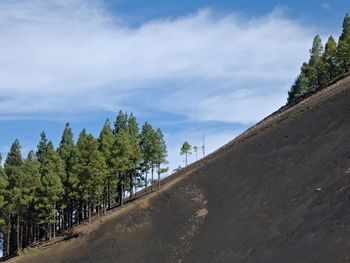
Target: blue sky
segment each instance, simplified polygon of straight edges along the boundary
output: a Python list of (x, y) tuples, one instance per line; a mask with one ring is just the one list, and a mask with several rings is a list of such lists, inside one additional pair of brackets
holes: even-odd
[(346, 1), (260, 1), (158, 0), (117, 0), (113, 1), (91, 0), (51, 0), (47, 1), (29, 0), (5, 0), (0, 3), (0, 152), (5, 156), (13, 140), (19, 138), (25, 153), (36, 147), (40, 132), (44, 130), (57, 147), (65, 122), (70, 122), (76, 137), (83, 128), (97, 136), (106, 118), (113, 122), (117, 111), (134, 112), (140, 123), (147, 121), (164, 131), (169, 149), (169, 167), (174, 168), (185, 163), (179, 155), (179, 149), (184, 139), (199, 146), (205, 133), (208, 153), (230, 140), (252, 125), (284, 104), (289, 87), (298, 73), (301, 63), (307, 59), (313, 35), (320, 34), (324, 39), (330, 34), (337, 36), (340, 32), (342, 20), (347, 10)]

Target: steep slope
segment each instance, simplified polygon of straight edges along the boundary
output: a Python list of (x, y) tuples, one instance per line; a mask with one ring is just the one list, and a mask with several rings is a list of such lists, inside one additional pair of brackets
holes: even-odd
[(161, 191), (134, 203), (108, 217), (98, 226), (93, 226), (80, 237), (74, 240), (55, 245), (31, 255), (17, 258), (13, 262), (232, 262), (349, 262), (350, 256), (350, 78), (346, 78), (295, 105), (271, 116), (200, 162), (183, 171)]

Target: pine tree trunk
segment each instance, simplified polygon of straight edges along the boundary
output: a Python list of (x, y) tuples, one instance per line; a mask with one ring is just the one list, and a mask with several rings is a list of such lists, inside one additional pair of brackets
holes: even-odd
[(120, 205), (123, 206), (124, 202), (123, 198), (124, 192), (124, 178), (122, 177), (124, 177), (122, 174), (121, 181), (121, 189), (120, 193), (121, 191), (120, 196)]
[(145, 183), (145, 192), (147, 192), (148, 180), (148, 170), (146, 169)]
[(154, 189), (154, 168), (152, 164), (151, 175), (151, 190), (153, 193)]
[(19, 221), (20, 223), (20, 217), (18, 213), (17, 217), (16, 228), (16, 239), (17, 239), (16, 241), (17, 245), (16, 243), (17, 247), (16, 248), (17, 252), (19, 252), (21, 248), (20, 245), (20, 225)]
[(10, 252), (11, 240), (10, 241), (11, 233), (11, 216), (9, 213), (8, 220), (7, 236), (6, 241), (6, 256), (10, 256)]
[(53, 227), (53, 234), (52, 238), (55, 239), (56, 237), (56, 220), (54, 220)]
[(133, 171), (131, 175), (130, 186), (130, 198), (133, 198), (133, 183), (134, 179), (134, 175)]
[(91, 219), (93, 210), (93, 205), (89, 205), (88, 210), (88, 219), (89, 223), (91, 223)]
[(107, 195), (108, 209), (112, 208), (111, 207), (110, 192), (110, 188), (111, 182), (110, 181), (110, 177), (108, 177), (108, 184), (107, 188), (108, 186)]
[(56, 222), (57, 224), (56, 219), (56, 206), (57, 206), (56, 202), (54, 202), (54, 206), (53, 207), (55, 212), (53, 216), (53, 240), (56, 236)]
[[(160, 172), (158, 172), (158, 190), (160, 190)], [(158, 168), (158, 170), (159, 170), (159, 169)]]
[(20, 248), (26, 247), (24, 245), (23, 247), (23, 242), (24, 228), (23, 224), (21, 224), (20, 227), (20, 239), (19, 244), (20, 242)]

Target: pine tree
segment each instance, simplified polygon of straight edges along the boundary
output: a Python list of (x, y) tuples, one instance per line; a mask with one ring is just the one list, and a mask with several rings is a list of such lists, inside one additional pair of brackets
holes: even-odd
[[(13, 143), (4, 164), (5, 172), (7, 176), (8, 180), (8, 190), (7, 194), (8, 210), (8, 217), (7, 221), (8, 223), (7, 244), (12, 244), (10, 238), (15, 238), (15, 247), (8, 246), (6, 255), (12, 254), (16, 252), (18, 253), (21, 248), (20, 239), (20, 225), (21, 207), (21, 203), (23, 196), (22, 188), (23, 182), (23, 171), (22, 169), (23, 161), (21, 153), (21, 147), (17, 138)], [(13, 233), (12, 230), (11, 222), (16, 222)]]
[(2, 157), (0, 153), (0, 232), (2, 232), (3, 233), (6, 215), (5, 210), (5, 206), (6, 204), (5, 199), (7, 187), (8, 185), (7, 178), (5, 175), (2, 165)]
[(145, 191), (147, 191), (148, 179), (148, 172), (151, 168), (152, 164), (152, 158), (154, 154), (153, 144), (154, 136), (154, 131), (152, 127), (149, 123), (146, 122), (142, 127), (141, 136), (141, 151), (143, 163), (142, 164), (142, 168), (145, 172)]
[(105, 203), (103, 207), (105, 208), (106, 206), (111, 207), (111, 197), (116, 193), (116, 189), (112, 188), (113, 187), (111, 186), (116, 184), (115, 177), (113, 174), (112, 153), (112, 149), (115, 139), (113, 132), (111, 128), (109, 120), (107, 119), (100, 133), (100, 135), (98, 139), (99, 145), (99, 149), (103, 156), (104, 156), (106, 163), (106, 170), (105, 195)]
[(290, 90), (288, 93), (288, 103), (292, 102), (293, 101), (300, 96), (309, 91), (309, 88), (310, 82), (307, 76), (308, 68), (309, 67), (308, 63), (303, 63), (303, 65), (301, 69), (301, 72), (295, 81)]
[(122, 111), (119, 111), (118, 116), (117, 114), (116, 120), (114, 124), (114, 129), (113, 131), (115, 136), (117, 136), (120, 130), (122, 130), (127, 133), (128, 125), (128, 117), (127, 113), (123, 113)]
[(343, 26), (343, 30), (341, 35), (339, 39), (337, 51), (337, 61), (339, 64), (340, 74), (350, 72), (350, 17), (348, 13), (347, 13), (344, 19)]
[(154, 161), (157, 168), (158, 180), (158, 191), (160, 188), (160, 175), (168, 171), (168, 168), (161, 168), (162, 163), (163, 164), (167, 164), (167, 159), (166, 161), (167, 153), (167, 149), (166, 144), (164, 140), (164, 136), (160, 128), (159, 127), (155, 133), (156, 138), (155, 143), (155, 156)]
[(141, 162), (142, 158), (142, 154), (140, 145), (141, 143), (141, 137), (139, 129), (138, 124), (134, 115), (131, 113), (128, 119), (127, 126), (127, 133), (131, 145), (132, 153), (131, 161), (133, 166), (131, 170), (127, 172), (128, 178), (127, 176), (126, 180), (128, 183), (128, 189), (127, 189), (131, 194), (132, 195), (134, 183), (138, 174), (138, 170), (139, 168), (138, 164)]
[(64, 188), (61, 180), (65, 175), (65, 168), (63, 160), (59, 156), (54, 149), (52, 142), (42, 143), (46, 140), (41, 140), (38, 147), (38, 159), (40, 163), (41, 185), (38, 191), (38, 201), (35, 206), (35, 207), (38, 212), (39, 224), (45, 232), (47, 239), (55, 238), (57, 219), (57, 214), (62, 209), (57, 205), (62, 198), (64, 193)]
[(187, 159), (189, 154), (191, 154), (191, 150), (192, 148), (190, 144), (186, 141), (185, 141), (182, 146), (180, 152), (181, 155), (185, 155), (185, 162), (187, 167), (188, 162), (187, 162), (188, 160)]
[(30, 151), (22, 166), (24, 176), (23, 181), (24, 182), (22, 187), (23, 191), (22, 206), (22, 211), (24, 223), (23, 227), (22, 236), (23, 234), (22, 243), (24, 247), (31, 243), (35, 239), (34, 234), (35, 224), (34, 226), (32, 222), (37, 223), (35, 219), (37, 215), (35, 212), (35, 204), (37, 200), (38, 196), (38, 192), (41, 186), (40, 170), (40, 166), (34, 151)]
[(339, 71), (337, 63), (337, 44), (332, 36), (330, 36), (325, 46), (325, 51), (322, 57), (324, 68), (324, 73), (326, 77), (326, 80), (330, 80), (336, 77)]
[(198, 153), (199, 147), (195, 145), (194, 147), (193, 145), (193, 149), (196, 155), (196, 162), (198, 159)]
[(76, 206), (78, 196), (76, 190), (78, 182), (78, 179), (76, 175), (73, 170), (73, 167), (75, 163), (75, 158), (76, 154), (73, 136), (73, 133), (68, 123), (66, 123), (58, 150), (57, 150), (60, 157), (64, 163), (64, 177), (62, 178), (62, 182), (64, 186), (64, 197), (62, 201), (63, 202), (61, 206), (64, 208), (63, 220), (62, 225), (64, 228), (73, 224), (73, 212)]
[(91, 134), (87, 135), (84, 129), (80, 134), (77, 143), (77, 163), (74, 169), (77, 174), (79, 179), (78, 188), (79, 195), (80, 199), (80, 214), (81, 214), (84, 207), (84, 213), (88, 214), (89, 222), (90, 220), (95, 207), (100, 205), (103, 192), (103, 185), (105, 181), (106, 171), (106, 167), (105, 160), (102, 154), (98, 149), (99, 145), (97, 141)]
[(40, 135), (40, 140), (38, 146), (37, 145), (37, 150), (36, 154), (39, 161), (40, 162), (42, 162), (42, 159), (45, 154), (47, 150), (47, 147), (48, 141), (46, 137), (46, 135), (44, 131), (42, 131)]
[(323, 71), (324, 66), (323, 65), (322, 57), (323, 53), (323, 48), (322, 41), (319, 35), (317, 35), (314, 39), (312, 47), (310, 50), (310, 59), (308, 65), (309, 66), (307, 70), (307, 76), (310, 82), (309, 84), (309, 88), (311, 89), (316, 87), (323, 83), (326, 77)]
[(2, 235), (2, 240), (0, 240), (2, 251), (4, 256), (8, 256), (9, 255), (7, 251), (8, 251), (9, 245), (9, 241), (7, 233), (9, 232), (9, 230), (7, 222), (10, 223), (8, 221), (8, 217), (9, 213), (7, 204), (9, 200), (8, 195), (8, 180), (2, 165), (2, 157), (0, 153), (0, 232)]
[(129, 138), (127, 134), (124, 130), (120, 129), (117, 136), (114, 144), (112, 150), (112, 161), (114, 168), (114, 173), (118, 179), (119, 196), (119, 200), (121, 207), (123, 204), (124, 187), (127, 172), (131, 170), (134, 164), (132, 160), (133, 156), (133, 152), (132, 145)]

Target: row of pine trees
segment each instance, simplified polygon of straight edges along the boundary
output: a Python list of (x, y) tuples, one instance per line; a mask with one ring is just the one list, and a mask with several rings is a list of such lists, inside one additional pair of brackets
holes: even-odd
[(288, 104), (300, 96), (317, 87), (343, 74), (350, 72), (350, 17), (347, 13), (344, 19), (342, 33), (339, 39), (338, 44), (332, 36), (329, 37), (325, 47), (323, 47), (321, 37), (317, 35), (314, 39), (312, 47), (310, 50), (310, 58), (308, 62), (302, 63), (301, 72), (292, 86), (288, 94)]
[[(168, 170), (162, 167), (166, 163), (167, 150), (162, 131), (154, 128), (146, 122), (140, 131), (135, 117), (119, 111), (113, 129), (108, 119), (104, 125), (98, 138), (86, 133), (85, 128), (80, 134), (76, 143), (73, 139), (73, 134), (68, 122), (66, 125), (59, 146), (56, 150), (52, 142), (47, 139), (45, 133), (41, 132), (41, 138), (36, 151), (30, 151), (27, 158), (22, 158), (21, 147), (18, 140), (14, 141), (3, 165), (0, 165), (0, 233), (2, 233), (3, 251), (5, 257), (19, 253), (34, 242), (55, 238), (57, 231), (68, 228), (85, 220), (90, 220), (93, 215), (98, 215), (117, 205), (123, 205), (127, 193), (132, 198), (139, 187), (145, 186), (145, 190), (153, 189), (154, 175), (158, 175), (158, 183), (160, 178), (160, 174)], [(149, 180), (152, 185), (147, 187)]]

